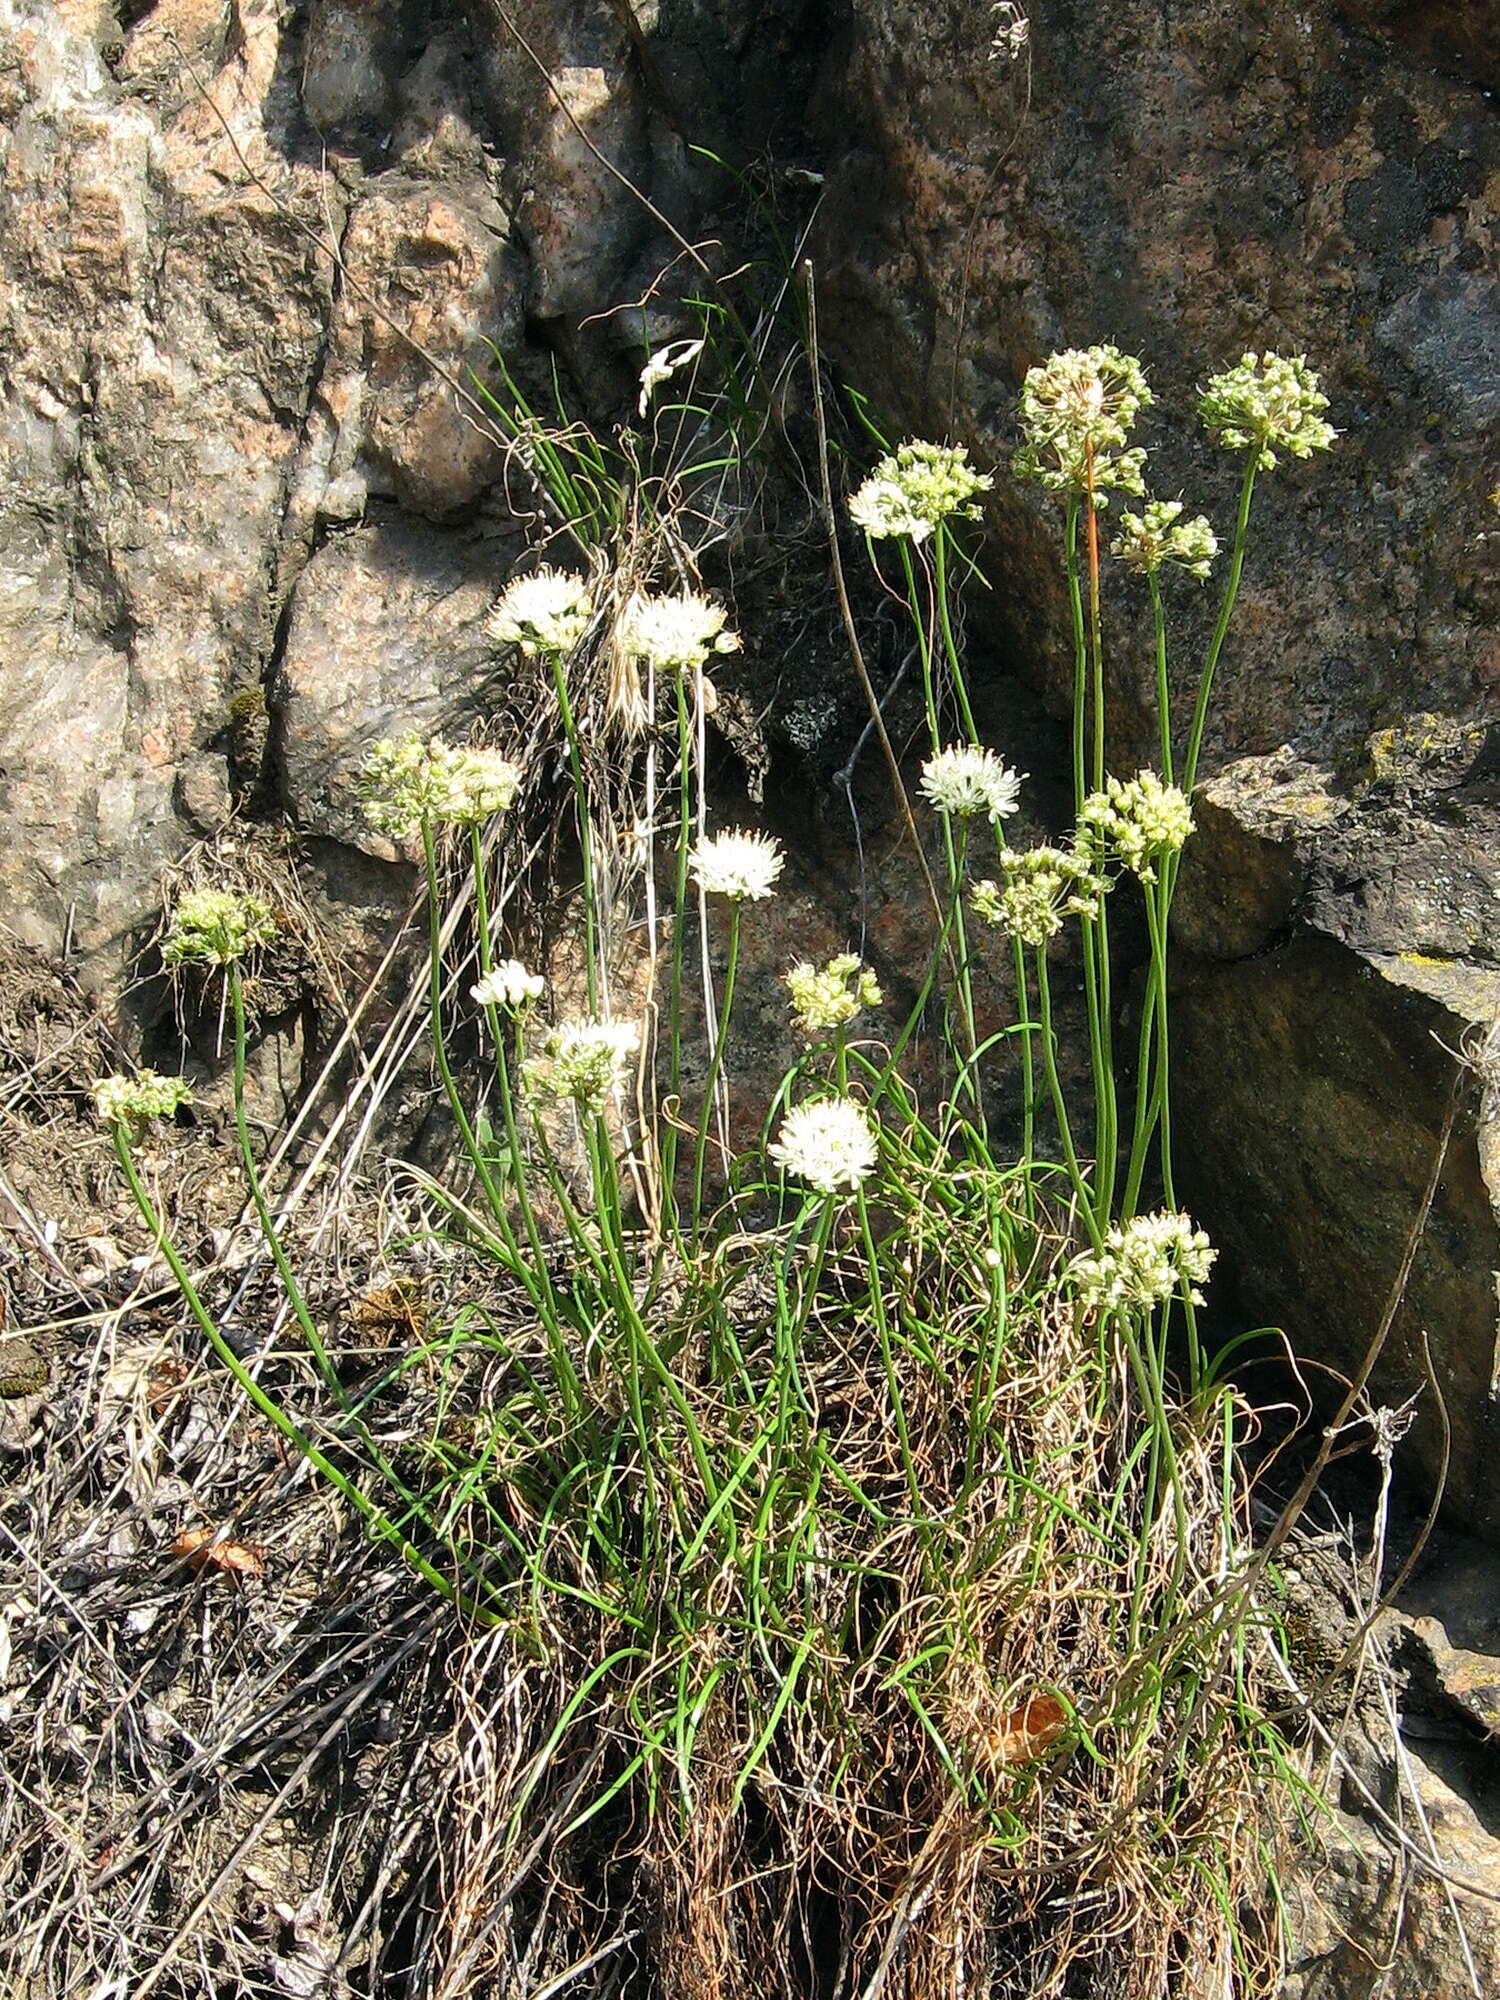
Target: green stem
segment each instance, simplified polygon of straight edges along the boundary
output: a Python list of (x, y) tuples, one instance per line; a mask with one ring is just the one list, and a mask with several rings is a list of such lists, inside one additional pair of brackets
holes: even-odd
[(1148, 583), (1153, 611), (1161, 773), (1168, 785), (1173, 782), (1173, 760), (1171, 730), (1171, 701), (1168, 671), (1168, 647), (1164, 608), (1158, 573), (1154, 570), (1148, 573)]
[(924, 694), (924, 704), (928, 725), (930, 745), (934, 753), (942, 747), (942, 726), (933, 666), (933, 631), (924, 612), (921, 592), (918, 585), (911, 544), (904, 536), (897, 538), (907, 589), (908, 604), (915, 628)]
[(1258, 453), (1253, 447), (1248, 454), (1241, 490), (1230, 566), (1225, 593), (1200, 680), (1185, 758), (1182, 788), (1190, 796), (1194, 788), (1213, 680), (1235, 607), (1240, 586), (1245, 554), (1251, 505), (1258, 467)]
[(978, 1042), (972, 978), (962, 897), (967, 860), (968, 828), (967, 818), (960, 818), (956, 841), (950, 816), (943, 815), (943, 833), (950, 880), (952, 919), (956, 966), (956, 978), (965, 1044), (960, 1073), (973, 1098), (982, 1125), (983, 1121), (982, 1101), (976, 1072)]
[[(703, 1219), (702, 1209), (708, 1138), (719, 1080), (724, 1066), (730, 1017), (734, 999), (741, 929), (742, 906), (737, 898), (731, 901), (726, 967), (723, 991), (712, 1054), (706, 1079), (695, 1144), (693, 1192), (692, 1227), (695, 1239), (701, 1234)], [(726, 1150), (725, 1165), (727, 1174), (730, 1162)]]
[(1103, 789), (1105, 775), (1105, 740), (1106, 718), (1104, 687), (1098, 532), (1098, 510), (1095, 504), (1092, 443), (1087, 443), (1085, 456), (1086, 486), (1085, 498), (1089, 576), (1089, 647), (1091, 670), (1093, 718), (1093, 790)]
[(1085, 723), (1087, 703), (1087, 647), (1078, 562), (1077, 534), (1080, 503), (1075, 493), (1070, 495), (1067, 502), (1065, 522), (1065, 564), (1074, 650), (1072, 755), (1076, 812), (1081, 810), (1087, 791), (1085, 744)]
[(591, 1170), (601, 1225), (601, 1240), (611, 1276), (615, 1307), (636, 1355), (643, 1360), (681, 1418), (704, 1489), (711, 1500), (717, 1497), (718, 1486), (698, 1422), (677, 1377), (662, 1358), (641, 1317), (624, 1257), (624, 1240), (620, 1225), (617, 1182), (603, 1117), (585, 1115)]
[(1021, 1164), (1029, 1168), (1034, 1158), (1035, 1092), (1033, 1036), (1034, 1024), (1030, 1017), (1029, 981), (1024, 948), (1018, 936), (1012, 938), (1018, 1024), (1021, 1046), (1023, 1114)]
[[(504, 1024), (496, 1004), (488, 1001), (484, 1010), (494, 1049), (497, 1085), (512, 1167), (512, 1180), (531, 1257), (530, 1266), (522, 1256), (507, 1216), (499, 1219), (502, 1233), (514, 1257), (517, 1272), (555, 1343), (561, 1341), (561, 1324), (540, 1233), (528, 1187), (506, 1051)], [(493, 952), (482, 840), (478, 825), (470, 828), (481, 978), (487, 979), (493, 970)], [(572, 1392), (578, 1387), (569, 1359), (566, 1372), (573, 1377)], [(564, 1392), (573, 1398), (568, 1384), (564, 1383)]]
[(421, 825), (429, 908), (429, 1009), (434, 1056), (445, 1095), (466, 1153), (483, 1188), (490, 1210), (506, 1241), (507, 1252), (514, 1251), (515, 1243), (502, 1195), (494, 1183), (451, 1070), (442, 1018), (442, 924), (435, 849), (431, 820), (424, 815)]
[(597, 1018), (599, 1010), (599, 947), (598, 914), (595, 900), (596, 882), (592, 849), (591, 818), (580, 743), (567, 688), (566, 671), (562, 655), (550, 651), (548, 655), (569, 757), (575, 800), (575, 815), (579, 832), (585, 924), (586, 979), (590, 1013)]
[(362, 1515), (376, 1536), (395, 1548), (406, 1562), (454, 1606), (490, 1625), (498, 1622), (496, 1614), (462, 1592), (409, 1542), (393, 1521), (336, 1466), (262, 1388), (241, 1361), (208, 1312), (138, 1172), (124, 1129), (117, 1124), (112, 1131), (116, 1154), (142, 1218), (163, 1255), (196, 1324), (249, 1401), (300, 1454)]
[(934, 536), (934, 558), (936, 597), (941, 630), (955, 693), (968, 740), (973, 745), (978, 745), (978, 735), (968, 696), (952, 625), (948, 595), (946, 556), (947, 531), (940, 522)]
[(1084, 965), (1084, 982), (1093, 1095), (1096, 1168), (1099, 1183), (1095, 1196), (1100, 1223), (1108, 1220), (1115, 1170), (1116, 1134), (1109, 986), (1109, 956), (1103, 902), (1096, 918), (1083, 917), (1080, 925)]
[(921, 988), (903, 1026), (873, 1087), (869, 1101), (872, 1109), (881, 1099), (897, 1071), (900, 1060), (918, 1028), (931, 998), (939, 968), (945, 958), (958, 915), (959, 891), (955, 891), (950, 897), (940, 930), (928, 960)]
[(1042, 1048), (1047, 1084), (1071, 1181), (1093, 1248), (1102, 1247), (1103, 1232), (1095, 1210), (1095, 1201), (1078, 1161), (1056, 1063), (1056, 1043), (1046, 951), (1042, 946), (1036, 953)]
[(259, 1225), (299, 1327), (325, 1381), (346, 1411), (350, 1403), (287, 1257), (268, 1204), (250, 1140), (245, 1101), (247, 1030), (241, 975), (238, 962), (231, 960), (226, 967), (232, 1014), (233, 1044), (233, 1107), (238, 1146)]
[(893, 1419), (914, 1515), (919, 1521), (924, 1515), (921, 1483), (911, 1446), (903, 1399), (895, 1362), (877, 1252), (865, 1192), (860, 1186), (856, 1197), (869, 1276), (871, 1306), (876, 1323)]

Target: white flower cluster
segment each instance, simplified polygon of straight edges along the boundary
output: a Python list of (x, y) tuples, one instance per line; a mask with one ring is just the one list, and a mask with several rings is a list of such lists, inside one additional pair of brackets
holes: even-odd
[(831, 1195), (843, 1189), (855, 1190), (874, 1172), (879, 1154), (876, 1134), (865, 1108), (850, 1099), (840, 1097), (808, 1102), (789, 1110), (769, 1151), (773, 1160), (786, 1172), (804, 1181), (820, 1193)]
[(638, 1023), (574, 1021), (562, 1023), (547, 1035), (541, 1054), (525, 1063), (525, 1082), (533, 1089), (558, 1099), (572, 1099), (587, 1113), (601, 1115), (611, 1094), (626, 1080), (641, 1036)]
[(883, 995), (873, 972), (853, 954), (839, 954), (821, 969), (806, 961), (797, 962), (784, 976), (798, 1027), (808, 1039), (845, 1027), (864, 1010), (881, 1005)]
[(1206, 1281), (1217, 1254), (1202, 1231), (1195, 1229), (1190, 1216), (1163, 1211), (1111, 1226), (1101, 1250), (1075, 1258), (1068, 1274), (1079, 1302), (1091, 1311), (1108, 1312), (1131, 1308), (1149, 1308), (1170, 1298), (1182, 1285), (1195, 1305), (1205, 1302), (1197, 1287)]
[(961, 817), (983, 814), (993, 823), (1016, 812), (1023, 775), (1008, 768), (994, 751), (983, 747), (960, 745), (945, 748), (923, 763), (920, 789), (926, 799), (940, 812)]
[(419, 831), (423, 821), (473, 825), (509, 808), (518, 789), (522, 775), (519, 768), (496, 751), (479, 748), (450, 748), (437, 739), (425, 740), (412, 731), (398, 741), (385, 740), (377, 744), (368, 757), (358, 787), (366, 816), (377, 830), (401, 840)]
[(973, 890), (972, 902), (980, 917), (1030, 947), (1042, 949), (1061, 928), (1065, 916), (1096, 918), (1109, 883), (1082, 854), (1046, 844), (1021, 852), (1005, 849), (999, 855), (1000, 878), (980, 881)]
[(593, 615), (589, 581), (566, 572), (545, 568), (512, 581), (494, 606), (488, 622), (489, 635), (499, 644), (516, 644), (525, 656), (567, 653), (583, 636)]
[(1109, 850), (1145, 884), (1156, 881), (1154, 862), (1163, 855), (1180, 851), (1193, 829), (1190, 803), (1181, 789), (1163, 782), (1156, 774), (1144, 770), (1128, 781), (1108, 779), (1105, 790), (1086, 797), (1079, 814), (1078, 839), (1084, 854), (1102, 856)]
[(511, 1012), (518, 1012), (540, 1000), (545, 991), (545, 981), (541, 976), (530, 973), (522, 962), (513, 959), (498, 963), (470, 989), (472, 999), (481, 1006), (493, 1005)]
[(162, 961), (170, 967), (190, 962), (225, 966), (274, 941), (277, 934), (277, 923), (269, 905), (257, 895), (208, 888), (184, 892), (173, 912), (171, 924), (162, 946)]
[(975, 497), (993, 486), (992, 476), (978, 472), (969, 464), (967, 447), (939, 445), (915, 439), (902, 444), (895, 453), (883, 457), (849, 501), (850, 518), (874, 539), (907, 535), (916, 543), (930, 536), (938, 526), (950, 519), (978, 519), (981, 513)]
[(1034, 480), (1048, 490), (1072, 495), (1093, 489), (1097, 505), (1103, 505), (1107, 488), (1143, 496), (1144, 451), (1127, 446), (1129, 432), (1139, 412), (1154, 401), (1140, 362), (1111, 344), (1061, 351), (1027, 372), (1021, 395), (1022, 446), (1012, 461), (1017, 477)]
[(118, 1074), (96, 1081), (91, 1092), (95, 1113), (103, 1124), (119, 1130), (132, 1144), (150, 1121), (173, 1116), (179, 1108), (191, 1102), (192, 1092), (182, 1077), (163, 1075), (151, 1069), (143, 1069), (134, 1078)]
[(1023, 7), (1014, 0), (997, 0), (991, 11), (995, 17), (989, 54), (991, 60), (1002, 59), (1014, 61), (1020, 58), (1029, 43), (1030, 23)]
[(1261, 471), (1275, 468), (1278, 448), (1301, 460), (1330, 447), (1338, 434), (1320, 415), (1329, 403), (1305, 357), (1246, 352), (1234, 367), (1211, 378), (1199, 404), (1203, 421), (1228, 450), (1255, 450)]
[(733, 829), (701, 839), (689, 852), (689, 866), (696, 884), (707, 894), (721, 894), (736, 902), (769, 898), (783, 867), (783, 854), (776, 840), (759, 832)]
[(635, 591), (625, 604), (616, 631), (617, 644), (625, 656), (646, 661), (662, 673), (690, 672), (702, 666), (711, 654), (737, 651), (742, 641), (726, 627), (727, 613), (723, 606), (693, 591), (661, 596)]
[(1206, 517), (1198, 516), (1182, 521), (1183, 505), (1181, 501), (1148, 501), (1141, 515), (1123, 512), (1119, 532), (1111, 545), (1112, 554), (1143, 575), (1157, 574), (1164, 565), (1173, 562), (1200, 579), (1207, 580), (1219, 543)]

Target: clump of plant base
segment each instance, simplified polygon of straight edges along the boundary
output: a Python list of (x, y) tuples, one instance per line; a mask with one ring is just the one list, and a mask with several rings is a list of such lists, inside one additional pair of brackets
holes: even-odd
[[(377, 1379), (356, 1388), (311, 1306), (246, 1122), (243, 958), (274, 942), (269, 904), (182, 898), (167, 927), (166, 962), (221, 980), (234, 1051), (235, 1133), (249, 1194), (322, 1404), (293, 1411), (226, 1337), (158, 1213), (137, 1153), (151, 1115), (176, 1108), (159, 1079), (103, 1080), (97, 1099), (123, 1171), (209, 1347), (283, 1442), (452, 1610), (471, 1721), (426, 1951), (436, 1990), (642, 1991), (696, 2000), (743, 1994), (1067, 1996), (1261, 1992), (1276, 1966), (1259, 1795), (1287, 1769), (1249, 1664), (1266, 1622), (1253, 1597), (1237, 1439), (1248, 1416), (1200, 1343), (1196, 1315), (1214, 1252), (1175, 1198), (1172, 1167), (1166, 930), (1213, 678), (1235, 608), (1257, 475), (1333, 441), (1307, 364), (1249, 355), (1203, 394), (1210, 432), (1245, 461), (1217, 623), (1193, 678), (1191, 727), (1175, 742), (1163, 575), (1174, 564), (1201, 586), (1220, 547), (1205, 518), (1149, 501), (1114, 546), (1149, 592), (1157, 638), (1160, 768), (1116, 775), (1106, 735), (1101, 514), (1117, 492), (1144, 497), (1147, 452), (1134, 433), (1153, 400), (1140, 362), (1109, 345), (1057, 355), (1026, 378), (1016, 472), (1059, 500), (1074, 640), (1073, 827), (1057, 844), (1007, 846), (1024, 779), (975, 730), (955, 615), (962, 535), (993, 481), (958, 448), (912, 440), (887, 451), (849, 509), (916, 639), (927, 731), (919, 789), (939, 908), (914, 1007), (898, 1019), (854, 952), (786, 974), (802, 1054), (749, 1133), (730, 1126), (736, 987), (748, 917), (780, 888), (786, 856), (759, 830), (709, 831), (703, 752), (709, 666), (738, 640), (671, 528), (667, 476), (646, 470), (669, 413), (711, 427), (709, 408), (664, 398), (676, 375), (736, 366), (730, 327), (706, 320), (704, 343), (648, 361), (639, 404), (654, 430), (609, 441), (539, 423), (511, 386), (501, 423), (590, 575), (541, 568), (502, 597), (493, 635), (535, 666), (535, 727), (498, 750), (394, 737), (372, 755), (361, 790), (375, 828), (422, 851), (429, 896), (428, 1030), (463, 1169), (421, 1182), (433, 1236), (477, 1276)], [(564, 1009), (506, 940), (495, 856), (543, 764), (569, 775), (585, 1009)], [(1129, 1091), (1117, 1079), (1109, 906), (1126, 893), (1143, 902), (1150, 955)], [(1058, 1063), (1048, 956), (1065, 925), (1078, 929), (1092, 1093), (1068, 1103)], [(693, 921), (722, 945), (705, 1073), (689, 1090), (681, 1043)], [(903, 1067), (915, 1034), (944, 1034), (946, 1088), (922, 1102)], [(435, 1382), (425, 1427), (392, 1445), (381, 1400)], [(651, 990), (618, 1007), (630, 910), (641, 910)], [(997, 1130), (986, 1085), (1002, 1064), (1020, 1073), (1019, 1128)], [(456, 1033), (484, 1054), (480, 1081), (451, 1056)], [(981, 1000), (1010, 1010), (1001, 1035), (981, 1037)]]

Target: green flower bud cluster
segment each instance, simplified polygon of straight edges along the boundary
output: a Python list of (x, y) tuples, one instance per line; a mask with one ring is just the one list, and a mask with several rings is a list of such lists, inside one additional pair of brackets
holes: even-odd
[(1097, 918), (1108, 883), (1087, 858), (1076, 851), (1043, 844), (1023, 852), (1004, 849), (999, 856), (1000, 877), (977, 882), (972, 894), (973, 905), (982, 919), (1033, 948), (1043, 948), (1059, 931), (1066, 916)]
[(1107, 489), (1143, 496), (1144, 451), (1128, 447), (1128, 434), (1139, 412), (1154, 402), (1140, 362), (1111, 344), (1061, 351), (1028, 372), (1022, 388), (1020, 413), (1024, 442), (1012, 461), (1016, 477), (1035, 481), (1050, 491), (1072, 496), (1093, 490), (1096, 504), (1104, 505)]
[(398, 741), (383, 740), (371, 751), (357, 786), (367, 818), (376, 829), (396, 839), (407, 839), (419, 831), (424, 821), (473, 826), (509, 808), (520, 785), (521, 771), (497, 751), (479, 748), (451, 748), (436, 739), (426, 740), (410, 731)]
[(1143, 575), (1157, 574), (1168, 563), (1176, 564), (1200, 579), (1207, 580), (1219, 544), (1207, 518), (1201, 515), (1182, 521), (1183, 505), (1181, 501), (1149, 501), (1140, 516), (1126, 511), (1121, 517), (1120, 530), (1111, 545), (1112, 554)]
[(914, 440), (902, 444), (894, 454), (883, 457), (849, 502), (850, 517), (874, 539), (904, 535), (919, 543), (947, 520), (981, 518), (976, 496), (992, 487), (994, 479), (969, 465), (967, 448)]
[(1133, 780), (1108, 779), (1104, 790), (1086, 797), (1079, 814), (1078, 843), (1082, 852), (1101, 861), (1110, 852), (1145, 884), (1156, 881), (1155, 861), (1165, 854), (1179, 851), (1194, 828), (1189, 800), (1179, 788), (1165, 783), (1151, 771), (1141, 771)]
[(1305, 357), (1246, 352), (1234, 367), (1212, 377), (1199, 403), (1203, 421), (1228, 450), (1254, 450), (1261, 471), (1275, 468), (1278, 449), (1302, 460), (1330, 447), (1338, 434), (1321, 416), (1329, 403)]
[(1204, 1303), (1197, 1287), (1206, 1281), (1216, 1256), (1205, 1233), (1194, 1228), (1189, 1215), (1161, 1212), (1111, 1226), (1101, 1250), (1075, 1259), (1069, 1272), (1078, 1301), (1090, 1310), (1108, 1312), (1131, 1308), (1147, 1309), (1170, 1298), (1182, 1284), (1195, 1305)]
[(225, 966), (274, 941), (278, 927), (270, 906), (257, 895), (209, 888), (186, 891), (178, 900), (162, 950), (163, 963), (172, 968), (189, 962)]
[(192, 1100), (192, 1091), (181, 1077), (164, 1075), (146, 1068), (133, 1077), (117, 1074), (97, 1081), (92, 1088), (92, 1099), (96, 1115), (103, 1124), (122, 1133), (131, 1146), (138, 1142), (146, 1126), (154, 1120), (168, 1118)]
[(560, 1024), (547, 1035), (540, 1055), (527, 1061), (524, 1073), (529, 1088), (557, 1099), (571, 1099), (589, 1114), (601, 1115), (611, 1094), (626, 1080), (641, 1038), (638, 1023), (574, 1021)]
[(861, 1011), (881, 1005), (883, 994), (873, 972), (853, 954), (840, 954), (820, 969), (808, 961), (799, 961), (784, 976), (798, 1027), (809, 1039), (847, 1026)]

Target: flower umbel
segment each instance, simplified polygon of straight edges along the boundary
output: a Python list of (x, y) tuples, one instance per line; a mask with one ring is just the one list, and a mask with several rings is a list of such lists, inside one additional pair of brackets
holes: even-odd
[(1034, 480), (1050, 491), (1071, 494), (1093, 491), (1097, 505), (1103, 505), (1106, 488), (1143, 496), (1144, 451), (1126, 448), (1129, 431), (1140, 411), (1154, 401), (1140, 362), (1109, 343), (1084, 349), (1063, 350), (1027, 372), (1021, 395), (1022, 446), (1012, 461), (1017, 477)]
[(783, 867), (783, 855), (776, 840), (759, 832), (734, 829), (701, 839), (689, 853), (689, 865), (696, 883), (706, 894), (722, 894), (734, 901), (759, 900), (770, 896)]
[(181, 1077), (163, 1075), (151, 1069), (144, 1069), (134, 1078), (118, 1074), (96, 1081), (91, 1092), (95, 1112), (103, 1124), (120, 1131), (130, 1145), (137, 1143), (147, 1124), (154, 1120), (171, 1117), (178, 1109), (191, 1102), (193, 1092)]
[(991, 488), (994, 479), (969, 465), (967, 448), (912, 440), (881, 460), (849, 502), (850, 517), (874, 539), (906, 535), (917, 543), (930, 536), (938, 526), (950, 519), (978, 519), (981, 513), (975, 496)]
[(584, 1112), (601, 1115), (611, 1094), (626, 1080), (641, 1036), (638, 1023), (575, 1021), (561, 1024), (547, 1035), (541, 1055), (525, 1063), (525, 1079), (531, 1087), (558, 1099), (573, 1099)]
[(958, 745), (941, 750), (923, 764), (920, 788), (927, 800), (940, 812), (965, 817), (983, 813), (993, 823), (1015, 812), (1024, 775), (1009, 769), (995, 752), (985, 747)]
[(853, 954), (839, 954), (821, 969), (806, 960), (795, 964), (784, 976), (798, 1027), (809, 1039), (847, 1026), (861, 1011), (878, 1006), (884, 997), (873, 972)]
[(707, 597), (691, 592), (658, 596), (636, 591), (625, 604), (616, 633), (617, 644), (626, 656), (645, 660), (662, 673), (689, 672), (701, 667), (711, 654), (737, 651), (742, 641), (726, 627), (727, 609)]
[(516, 644), (525, 656), (567, 653), (584, 635), (593, 613), (588, 580), (572, 574), (545, 568), (511, 582), (493, 608), (487, 625), (491, 636), (500, 644)]
[(470, 989), (472, 999), (481, 1006), (493, 1005), (511, 1012), (518, 1012), (540, 1000), (545, 991), (545, 981), (541, 976), (530, 973), (522, 962), (512, 959), (497, 964)]
[(999, 856), (1000, 878), (981, 881), (974, 886), (972, 901), (980, 917), (1030, 947), (1042, 948), (1059, 932), (1066, 916), (1096, 918), (1109, 883), (1081, 853), (1041, 844), (1021, 853), (1006, 848)]
[(274, 941), (278, 928), (270, 907), (260, 896), (208, 888), (184, 892), (173, 911), (171, 925), (162, 946), (162, 960), (167, 966), (195, 963), (225, 966)]
[(1158, 573), (1165, 564), (1174, 563), (1200, 579), (1209, 578), (1211, 564), (1218, 551), (1218, 541), (1206, 517), (1198, 516), (1182, 521), (1183, 505), (1181, 501), (1149, 501), (1140, 516), (1126, 511), (1121, 517), (1120, 530), (1111, 545), (1111, 553), (1144, 576)]
[(1303, 460), (1331, 446), (1338, 434), (1320, 415), (1329, 405), (1319, 386), (1319, 377), (1308, 365), (1305, 357), (1246, 352), (1234, 367), (1211, 378), (1199, 404), (1203, 421), (1228, 450), (1255, 450), (1260, 471), (1274, 469), (1279, 449)]
[(1194, 828), (1190, 805), (1185, 793), (1145, 769), (1128, 781), (1109, 778), (1104, 791), (1091, 794), (1083, 803), (1078, 822), (1079, 845), (1086, 854), (1101, 858), (1111, 849), (1124, 866), (1146, 883), (1156, 881), (1154, 862), (1163, 855), (1179, 851)]
[(424, 740), (414, 731), (399, 740), (382, 740), (370, 753), (357, 786), (368, 820), (381, 832), (401, 840), (418, 832), (424, 820), (472, 826), (510, 807), (522, 778), (519, 768), (496, 751), (479, 748), (451, 748), (436, 739)]
[(1101, 1250), (1075, 1258), (1069, 1272), (1077, 1298), (1089, 1310), (1109, 1312), (1133, 1307), (1148, 1308), (1170, 1298), (1181, 1285), (1194, 1305), (1205, 1302), (1197, 1287), (1206, 1281), (1217, 1254), (1202, 1231), (1195, 1229), (1189, 1215), (1160, 1211), (1111, 1226)]
[(875, 1132), (865, 1108), (848, 1098), (831, 1098), (805, 1103), (789, 1111), (769, 1152), (781, 1169), (803, 1180), (819, 1192), (831, 1195), (843, 1189), (854, 1190), (876, 1169), (878, 1150)]

